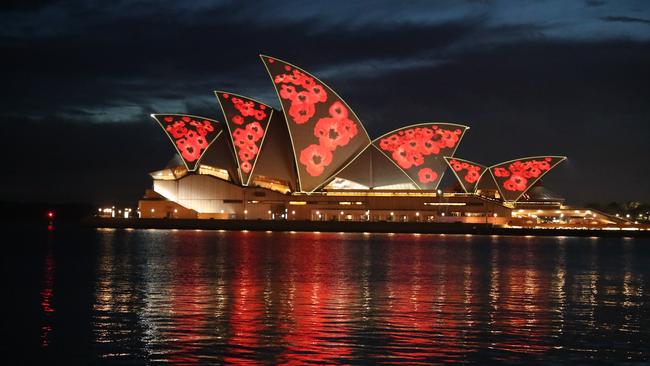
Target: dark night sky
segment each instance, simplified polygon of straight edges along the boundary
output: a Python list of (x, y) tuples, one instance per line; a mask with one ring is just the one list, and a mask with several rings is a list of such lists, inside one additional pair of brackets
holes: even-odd
[(228, 90), (279, 105), (258, 54), (265, 53), (291, 62), (322, 78), (352, 106), (373, 138), (399, 126), (426, 121), (458, 122), (471, 126), (456, 156), (488, 164), (538, 154), (566, 155), (570, 158), (545, 179), (546, 186), (575, 203), (641, 200), (650, 202), (650, 153), (650, 1), (537, 1), (339, 2), (297, 2), (117, 1), (4, 2), (0, 11), (0, 33), (2, 88), (0, 116), (2, 122), (3, 176), (0, 185), (0, 200), (112, 202), (137, 200), (151, 183), (146, 173), (162, 167), (173, 155), (173, 148), (148, 114), (164, 112), (191, 113), (222, 120), (212, 90)]

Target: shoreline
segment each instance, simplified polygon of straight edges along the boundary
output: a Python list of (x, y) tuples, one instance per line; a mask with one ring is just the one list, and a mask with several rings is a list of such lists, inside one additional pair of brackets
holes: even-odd
[(339, 221), (248, 220), (190, 219), (128, 219), (91, 217), (81, 220), (81, 226), (90, 228), (143, 229), (222, 230), (239, 231), (243, 230), (256, 231), (336, 232), (366, 233), (404, 233), (439, 234), (501, 235), (512, 236), (550, 236), (650, 238), (650, 230), (621, 230), (518, 228), (497, 227), (490, 224), (440, 223), (416, 222), (373, 222)]

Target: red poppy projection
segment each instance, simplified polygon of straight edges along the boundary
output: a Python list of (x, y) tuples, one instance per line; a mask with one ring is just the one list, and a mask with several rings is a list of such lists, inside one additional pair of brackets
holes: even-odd
[(195, 171), (201, 158), (211, 143), (220, 135), (222, 130), (218, 121), (202, 117), (189, 115), (175, 114), (152, 114), (151, 116), (157, 121), (166, 133), (184, 162), (189, 171)]
[(304, 192), (311, 192), (326, 183), (329, 178), (360, 153), (370, 142), (368, 135), (357, 117), (345, 102), (330, 88), (321, 81), (303, 70), (278, 59), (266, 56), (261, 56), (270, 75), (283, 108), (286, 119), (298, 170), (299, 189)]
[(222, 92), (215, 92), (222, 109), (233, 145), (235, 149), (237, 163), (242, 185), (248, 185), (250, 179), (253, 173), (253, 169), (259, 155), (273, 111), (269, 106), (246, 97), (230, 93)]
[(436, 189), (447, 167), (444, 157), (453, 155), (459, 143), (468, 127), (462, 125), (442, 123), (427, 123), (405, 127), (386, 134), (375, 140), (373, 144), (407, 174), (419, 189)]
[(509, 161), (490, 167), (490, 171), (494, 178), (500, 193), (505, 201), (516, 201), (544, 175), (565, 159), (567, 157), (555, 156), (538, 156)]
[(448, 157), (444, 158), (466, 193), (474, 193), (483, 174), (487, 171), (487, 167), (467, 160)]

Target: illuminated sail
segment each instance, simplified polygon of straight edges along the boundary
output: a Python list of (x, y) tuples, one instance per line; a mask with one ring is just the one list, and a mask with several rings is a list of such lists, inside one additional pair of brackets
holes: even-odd
[(185, 165), (189, 171), (195, 171), (198, 167), (199, 162), (207, 149), (221, 133), (222, 129), (218, 121), (207, 118), (197, 116), (180, 114), (151, 114), (168, 136)]
[(536, 156), (508, 161), (493, 166), (489, 168), (490, 172), (494, 178), (500, 193), (505, 201), (516, 201), (543, 176), (566, 158), (561, 156)]
[(479, 182), (483, 175), (488, 171), (487, 167), (467, 160), (450, 157), (445, 157), (445, 159), (463, 189), (467, 193), (475, 193)]
[(270, 106), (242, 96), (225, 92), (215, 92), (222, 109), (233, 147), (234, 146), (240, 180), (244, 186), (248, 185), (264, 142), (269, 123), (273, 114), (273, 110)]
[(453, 156), (464, 134), (469, 127), (461, 125), (446, 123), (423, 123), (398, 129), (384, 135), (373, 141), (373, 144), (395, 164), (408, 175), (415, 185), (421, 189), (436, 189), (447, 167), (444, 156)]
[(320, 80), (298, 67), (272, 57), (261, 56), (272, 80), (286, 118), (298, 174), (298, 184), (301, 191), (312, 192), (323, 185), (331, 177), (359, 154), (370, 142), (368, 135), (360, 121), (347, 104), (330, 88)]

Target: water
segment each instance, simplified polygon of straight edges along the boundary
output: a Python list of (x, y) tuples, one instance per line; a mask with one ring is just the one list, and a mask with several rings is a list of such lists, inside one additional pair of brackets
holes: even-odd
[(13, 227), (4, 230), (21, 236), (4, 242), (3, 272), (4, 288), (3, 350), (27, 359), (56, 360), (72, 364), (212, 364), (339, 363), (346, 364), (395, 363), (413, 364), (454, 362), (484, 364), (500, 362), (513, 364), (610, 363), (642, 364), (650, 362), (650, 240), (640, 239), (548, 238), (393, 234), (289, 233), (139, 230), (83, 230), (70, 227)]

